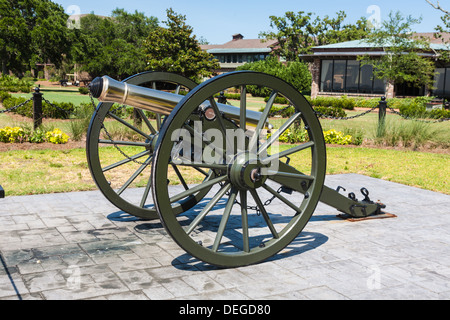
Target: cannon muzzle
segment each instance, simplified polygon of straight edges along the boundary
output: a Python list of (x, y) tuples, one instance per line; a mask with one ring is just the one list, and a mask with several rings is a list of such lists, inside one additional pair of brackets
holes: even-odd
[[(164, 115), (169, 115), (183, 98), (184, 96), (172, 93), (143, 87), (129, 84), (115, 80), (107, 76), (103, 76), (94, 79), (89, 86), (92, 96), (102, 102), (113, 102), (131, 106)], [(224, 116), (238, 123), (240, 120), (240, 109), (233, 106), (218, 103), (217, 106)], [(261, 116), (261, 113), (247, 109), (247, 123), (251, 126), (256, 127)], [(206, 108), (211, 104), (206, 100), (203, 105)], [(267, 128), (273, 128), (268, 123)]]

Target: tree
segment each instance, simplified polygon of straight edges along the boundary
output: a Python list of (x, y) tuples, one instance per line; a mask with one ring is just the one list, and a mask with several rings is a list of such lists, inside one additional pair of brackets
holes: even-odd
[(411, 84), (417, 87), (426, 86), (432, 87), (434, 83), (435, 68), (434, 61), (421, 55), (421, 53), (430, 51), (429, 42), (411, 37), (412, 25), (420, 23), (421, 19), (415, 19), (411, 16), (403, 17), (399, 11), (395, 13), (391, 12), (387, 20), (383, 22), (381, 27), (373, 31), (366, 40), (370, 44), (374, 47), (383, 48), (386, 54), (379, 57), (368, 56), (370, 55), (359, 57), (363, 65), (372, 65), (374, 68), (374, 76), (387, 81), (388, 85), (392, 86), (396, 83), (406, 83)]
[(171, 9), (167, 9), (167, 16), (168, 20), (165, 23), (167, 28), (160, 27), (150, 34), (146, 40), (144, 46), (147, 59), (147, 70), (162, 71), (177, 73), (197, 81), (199, 77), (207, 77), (211, 75), (215, 69), (220, 67), (218, 60), (212, 58), (214, 57), (201, 49), (195, 35), (192, 35), (193, 28), (186, 24), (186, 17), (176, 13)]
[(88, 72), (92, 77), (107, 75), (117, 79), (123, 79), (146, 70), (145, 54), (143, 48), (144, 41), (149, 34), (158, 26), (158, 20), (154, 17), (147, 17), (142, 13), (136, 11), (133, 13), (129, 13), (122, 9), (115, 9), (112, 13), (112, 17), (102, 17), (91, 14), (81, 18), (80, 22), (81, 28), (74, 30), (77, 40), (72, 49), (72, 54), (74, 62), (81, 65), (82, 70)]
[[(238, 67), (237, 70), (248, 70), (266, 73), (280, 78), (291, 84), (299, 91), (310, 91), (312, 78), (306, 63), (302, 62), (287, 62), (286, 64), (279, 62), (276, 57), (269, 57), (264, 60), (245, 64), (245, 65)], [(249, 86), (249, 93), (255, 96), (261, 96), (265, 97), (270, 95), (271, 92), (266, 89), (268, 88), (259, 88), (256, 86)]]
[(49, 0), (0, 0), (0, 51), (2, 66), (2, 72), (7, 74), (8, 70), (21, 74), (35, 67), (37, 63), (43, 63), (52, 62), (57, 68), (61, 65), (64, 55), (70, 52), (71, 43), (70, 39), (71, 33), (67, 26), (68, 15), (64, 13), (64, 9), (60, 5), (56, 4)]
[(450, 11), (448, 11), (441, 7), (440, 3), (438, 0), (436, 4), (435, 4), (429, 0), (426, 0), (428, 3), (436, 9), (442, 11), (444, 14), (449, 15), (450, 15)]
[[(431, 0), (426, 0), (428, 3), (436, 9), (441, 11), (445, 14), (441, 18), (443, 25), (439, 25), (434, 29), (437, 31), (436, 36), (437, 38), (441, 38), (443, 42), (449, 46), (450, 46), (450, 42), (445, 42), (445, 41), (442, 36), (442, 33), (446, 32), (450, 32), (450, 11), (446, 10), (442, 8), (439, 1), (435, 4), (430, 1)], [(450, 52), (447, 50), (441, 50), (443, 51), (439, 52), (441, 56), (441, 59), (445, 61), (450, 61)]]
[(270, 26), (277, 31), (261, 32), (259, 36), (268, 40), (278, 40), (278, 47), (274, 49), (274, 54), (285, 58), (289, 61), (299, 61), (299, 54), (304, 54), (311, 53), (311, 47), (359, 39), (366, 36), (370, 30), (369, 30), (366, 18), (362, 18), (354, 24), (343, 24), (346, 17), (345, 12), (341, 11), (337, 12), (337, 16), (333, 19), (326, 15), (323, 19), (317, 16), (314, 20), (314, 13), (301, 11), (297, 13), (289, 11), (282, 17), (270, 16)]

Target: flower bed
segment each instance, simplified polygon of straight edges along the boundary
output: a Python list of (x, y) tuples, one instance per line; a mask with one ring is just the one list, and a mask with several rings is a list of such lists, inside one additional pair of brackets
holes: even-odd
[(44, 132), (38, 129), (34, 131), (18, 127), (7, 127), (3, 128), (0, 128), (0, 142), (5, 143), (25, 143), (23, 142), (38, 143), (49, 142), (55, 144), (64, 144), (68, 142), (69, 136), (61, 131), (60, 129), (55, 129), (52, 131)]

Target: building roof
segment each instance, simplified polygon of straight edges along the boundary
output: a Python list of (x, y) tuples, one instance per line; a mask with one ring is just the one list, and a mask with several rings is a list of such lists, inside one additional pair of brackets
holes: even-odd
[[(371, 43), (364, 39), (360, 39), (362, 40), (357, 40), (338, 43), (314, 47), (312, 50), (315, 51), (321, 51), (337, 49), (337, 50), (346, 49), (368, 50), (379, 49), (383, 49), (378, 44)], [(430, 41), (430, 48), (433, 50), (450, 50), (450, 45), (443, 42), (443, 40), (446, 41), (450, 40), (450, 33), (443, 33), (442, 38), (436, 38), (434, 33), (414, 33), (415, 38), (419, 38), (424, 37)], [(388, 40), (383, 47), (388, 47), (392, 46)]]
[(239, 37), (237, 38), (233, 35), (234, 40), (232, 40), (224, 44), (218, 45), (201, 45), (202, 49), (210, 53), (268, 53), (272, 51), (272, 47), (278, 42), (276, 40), (272, 40), (264, 41), (260, 39), (244, 39)]

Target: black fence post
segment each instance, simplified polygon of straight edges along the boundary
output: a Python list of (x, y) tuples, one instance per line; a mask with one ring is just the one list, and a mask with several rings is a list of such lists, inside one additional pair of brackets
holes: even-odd
[(382, 96), (378, 106), (379, 110), (379, 121), (377, 129), (377, 137), (381, 137), (384, 136), (385, 132), (385, 121), (386, 117), (387, 105), (386, 97), (384, 96)]
[(39, 87), (35, 87), (35, 91), (33, 94), (33, 116), (34, 130), (37, 130), (42, 124), (42, 94)]
[(385, 122), (386, 115), (387, 105), (386, 97), (382, 96), (384, 97), (381, 97), (381, 101), (379, 103), (379, 121), (383, 123)]

